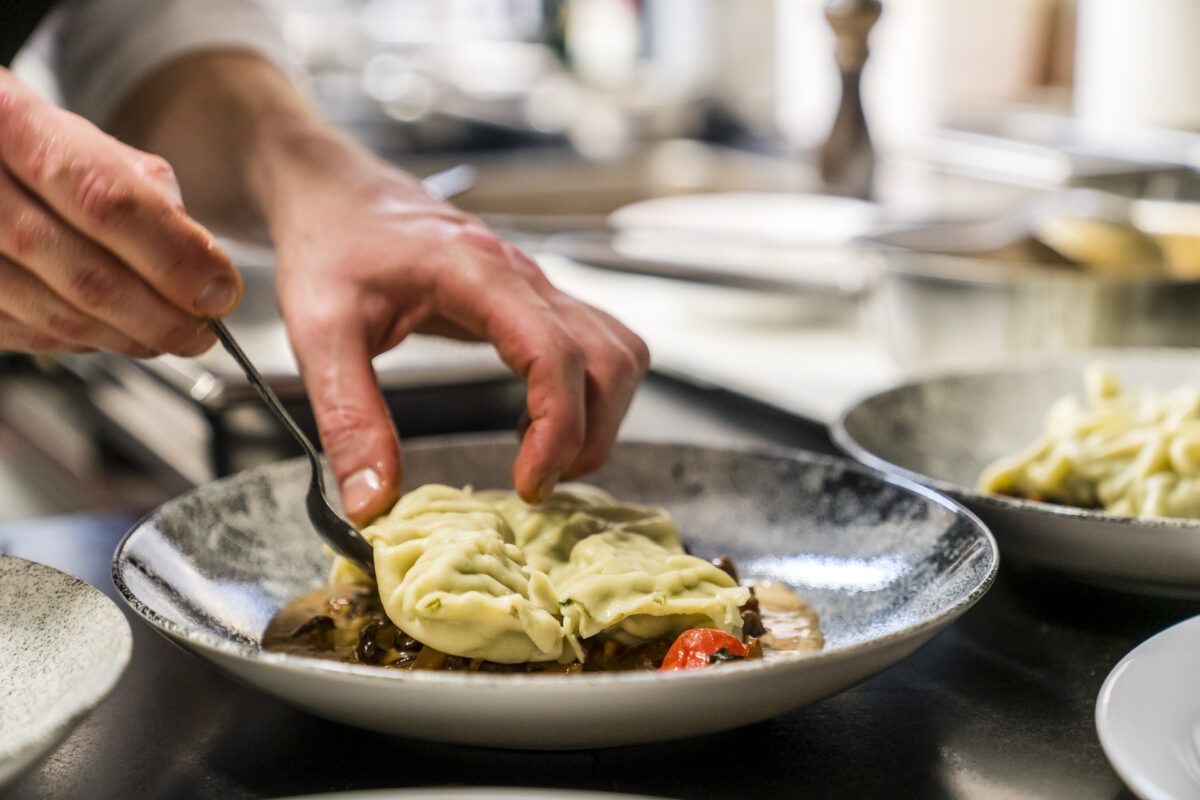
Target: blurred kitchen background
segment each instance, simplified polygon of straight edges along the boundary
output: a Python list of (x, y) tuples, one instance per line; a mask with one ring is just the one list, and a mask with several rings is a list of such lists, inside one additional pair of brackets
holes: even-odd
[[(279, 0), (283, 29), (303, 81), (330, 118), (537, 256), (554, 282), (622, 319), (651, 344), (657, 383), (719, 392), (822, 426), (859, 396), (917, 374), (999, 359), (1095, 346), (1200, 344), (1200, 91), (1200, 0), (488, 0)], [(0, 360), (0, 519), (103, 508), (144, 508), (216, 476), (295, 452), (231, 363), (215, 350), (196, 362), (167, 357), (144, 363), (110, 356)], [(414, 337), (376, 363), (403, 436), (512, 428), (522, 408), (523, 392), (487, 348)], [(306, 426), (311, 424), (273, 301), (271, 252), (257, 243), (228, 243), (250, 287), (230, 326)], [(33, 52), (18, 69), (53, 93)], [(634, 419), (625, 436), (653, 437), (655, 427)]]

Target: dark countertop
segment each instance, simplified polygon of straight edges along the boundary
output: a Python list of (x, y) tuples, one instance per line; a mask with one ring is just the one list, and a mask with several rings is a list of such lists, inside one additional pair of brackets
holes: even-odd
[[(614, 749), (557, 753), (508, 751), (425, 743), (362, 731), (312, 717), (223, 676), (130, 616), (135, 641), (131, 664), (113, 692), (54, 753), (0, 793), (7, 800), (34, 798), (219, 798), (231, 800), (374, 788), (473, 785), (590, 789), (678, 798), (913, 797), (1132, 798), (1106, 761), (1093, 728), (1093, 706), (1102, 681), (1120, 658), (1145, 638), (1200, 611), (1200, 603), (1143, 598), (1093, 589), (1004, 564), (993, 588), (973, 609), (913, 655), (854, 689), (765, 723), (692, 740)], [(828, 451), (829, 443), (819, 427), (723, 395), (652, 378), (636, 401), (624, 435), (801, 446)], [(119, 513), (48, 518), (0, 526), (0, 550), (57, 566), (116, 597), (110, 576), (110, 555), (135, 515)]]

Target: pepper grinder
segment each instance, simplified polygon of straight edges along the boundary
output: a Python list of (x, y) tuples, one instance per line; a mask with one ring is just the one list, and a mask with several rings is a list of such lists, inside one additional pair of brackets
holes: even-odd
[(835, 56), (842, 82), (841, 100), (830, 134), (820, 153), (820, 173), (828, 193), (869, 200), (872, 194), (875, 159), (861, 98), (861, 74), (868, 57), (867, 36), (882, 12), (881, 0), (833, 0), (825, 7), (825, 15), (836, 36)]

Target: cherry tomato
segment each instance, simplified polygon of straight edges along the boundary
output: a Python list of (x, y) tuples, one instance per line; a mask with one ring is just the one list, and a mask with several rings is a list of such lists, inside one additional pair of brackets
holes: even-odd
[(745, 657), (749, 654), (746, 645), (731, 634), (716, 629), (697, 628), (686, 631), (679, 635), (668, 651), (659, 670), (661, 671), (702, 668), (709, 666), (713, 656), (717, 654), (717, 660), (722, 660), (718, 651), (724, 650), (729, 658)]

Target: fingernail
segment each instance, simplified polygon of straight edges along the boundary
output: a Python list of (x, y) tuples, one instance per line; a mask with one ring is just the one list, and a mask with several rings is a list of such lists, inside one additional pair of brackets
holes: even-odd
[(346, 513), (352, 516), (356, 516), (370, 503), (382, 486), (378, 473), (373, 468), (364, 468), (348, 476), (340, 485), (341, 494)]
[(544, 502), (550, 498), (559, 480), (561, 473), (558, 471), (554, 471), (545, 477), (539, 486), (538, 496), (539, 502)]
[(224, 277), (220, 277), (215, 279), (203, 288), (196, 298), (194, 304), (194, 309), (197, 313), (207, 316), (218, 316), (230, 311), (236, 297), (236, 287), (230, 279)]

